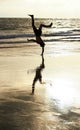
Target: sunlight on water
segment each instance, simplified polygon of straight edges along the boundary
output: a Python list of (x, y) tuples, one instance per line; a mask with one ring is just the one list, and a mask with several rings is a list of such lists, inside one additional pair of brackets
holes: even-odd
[(50, 56), (56, 56), (54, 57), (61, 56), (67, 56), (72, 55), (77, 53), (75, 52), (79, 53), (80, 44), (75, 42), (70, 43), (72, 42), (53, 42), (52, 44), (48, 43), (50, 44), (47, 44), (45, 51), (45, 53), (46, 53)]
[(49, 98), (54, 99), (57, 101), (57, 106), (58, 106), (60, 110), (64, 111), (69, 110), (69, 108), (73, 106), (74, 104), (75, 98), (76, 94), (75, 96), (76, 92), (72, 82), (68, 80), (63, 78), (58, 78), (60, 79), (55, 79), (54, 82), (46, 84), (47, 92), (47, 94)]

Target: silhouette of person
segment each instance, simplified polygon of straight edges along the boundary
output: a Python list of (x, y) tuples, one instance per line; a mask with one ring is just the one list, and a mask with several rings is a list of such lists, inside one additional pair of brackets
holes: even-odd
[(45, 67), (44, 62), (44, 58), (42, 54), (42, 62), (39, 67), (36, 68), (36, 71), (35, 76), (33, 80), (32, 87), (32, 94), (34, 94), (35, 87), (36, 81), (37, 83), (38, 79), (41, 84), (43, 83), (42, 80), (42, 74), (41, 73), (42, 71)]
[(33, 41), (36, 42), (42, 47), (42, 51), (41, 55), (43, 55), (44, 51), (44, 48), (45, 44), (42, 39), (41, 37), (42, 31), (42, 27), (44, 27), (48, 28), (52, 26), (52, 23), (51, 23), (48, 25), (40, 24), (39, 28), (36, 27), (34, 23), (34, 15), (28, 15), (31, 17), (32, 21), (32, 26), (36, 39), (36, 40), (33, 39), (29, 41)]

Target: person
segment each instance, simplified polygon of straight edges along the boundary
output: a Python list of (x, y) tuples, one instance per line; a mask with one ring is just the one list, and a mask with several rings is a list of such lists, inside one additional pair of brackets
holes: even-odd
[(40, 83), (43, 84), (45, 83), (43, 82), (42, 81), (42, 73), (41, 73), (44, 68), (45, 68), (44, 59), (43, 54), (42, 57), (42, 64), (41, 62), (40, 66), (37, 67), (35, 71), (35, 76), (33, 80), (32, 87), (32, 94), (34, 94), (35, 86), (36, 82), (39, 80)]
[(52, 23), (51, 23), (48, 25), (40, 24), (39, 28), (36, 27), (34, 23), (34, 15), (28, 15), (31, 17), (32, 21), (32, 26), (36, 39), (37, 40), (32, 39), (31, 41), (37, 42), (42, 48), (42, 53), (41, 54), (42, 56), (44, 52), (44, 48), (45, 44), (42, 39), (41, 37), (42, 33), (42, 27), (44, 27), (48, 28), (52, 26)]

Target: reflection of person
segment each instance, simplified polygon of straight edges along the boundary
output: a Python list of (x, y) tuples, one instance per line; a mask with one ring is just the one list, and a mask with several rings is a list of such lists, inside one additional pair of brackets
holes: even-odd
[(36, 40), (31, 40), (38, 43), (42, 48), (42, 54), (41, 54), (42, 56), (44, 52), (44, 48), (45, 44), (41, 38), (42, 31), (42, 27), (47, 27), (45, 28), (53, 26), (52, 25), (52, 23), (49, 25), (40, 24), (39, 28), (36, 28), (35, 24), (34, 23), (34, 15), (28, 15), (30, 16), (32, 20), (32, 24), (33, 30), (35, 34), (36, 38)]
[(39, 81), (42, 85), (43, 81), (42, 83), (42, 74), (41, 73), (44, 68), (45, 68), (44, 61), (44, 57), (42, 55), (42, 62), (40, 66), (36, 68), (36, 73), (33, 81), (32, 88), (32, 94), (34, 94), (35, 87), (35, 83), (39, 80)]

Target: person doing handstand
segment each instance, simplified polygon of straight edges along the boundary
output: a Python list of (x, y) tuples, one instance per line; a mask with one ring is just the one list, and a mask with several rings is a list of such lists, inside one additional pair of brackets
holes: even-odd
[(36, 39), (37, 40), (31, 40), (35, 42), (36, 42), (42, 47), (42, 51), (41, 55), (43, 55), (44, 51), (44, 48), (45, 44), (42, 39), (41, 37), (42, 31), (42, 27), (44, 27), (48, 28), (52, 26), (52, 23), (51, 23), (48, 25), (40, 24), (39, 28), (36, 27), (34, 23), (34, 15), (28, 15), (31, 17), (32, 21), (32, 26)]

